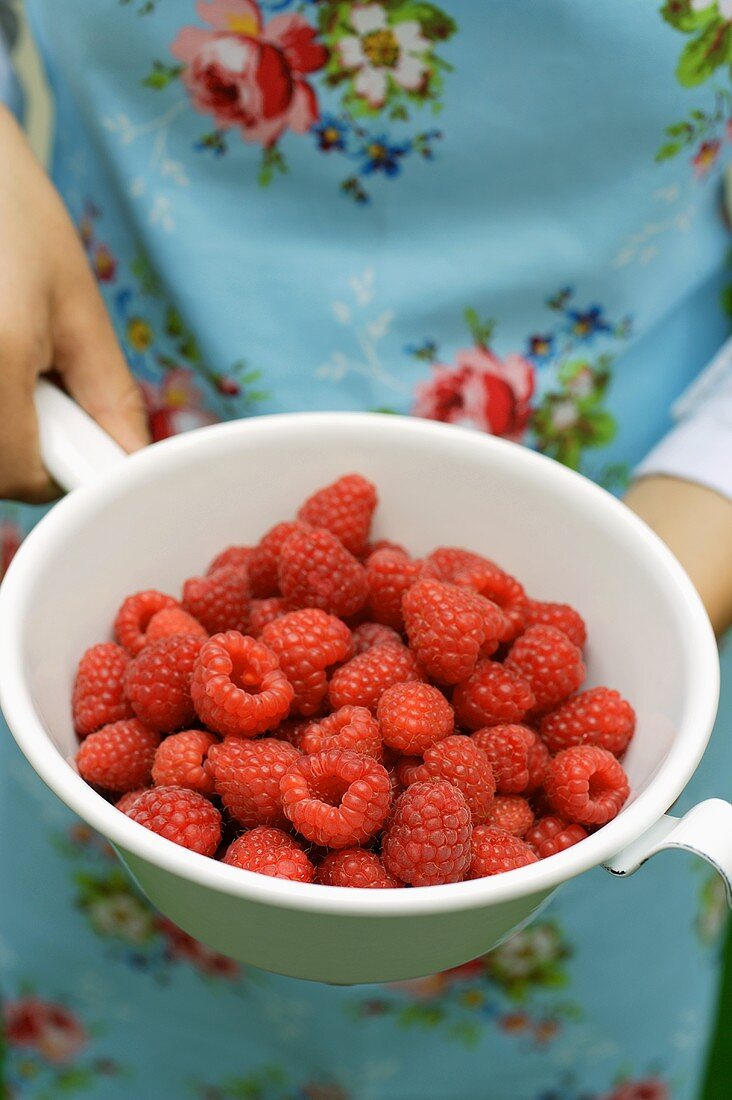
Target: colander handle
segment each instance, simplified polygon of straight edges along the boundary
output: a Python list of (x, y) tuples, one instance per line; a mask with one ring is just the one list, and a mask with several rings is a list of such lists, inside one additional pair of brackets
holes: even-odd
[(722, 878), (725, 886), (728, 904), (732, 909), (732, 804), (720, 799), (713, 798), (699, 803), (680, 818), (666, 814), (639, 838), (604, 865), (607, 871), (618, 876), (626, 876), (634, 873), (652, 856), (666, 849), (674, 848), (692, 852), (712, 865)]
[(126, 452), (85, 412), (56, 386), (42, 378), (37, 384), (35, 398), (39, 427), (41, 454), (46, 469), (63, 489), (72, 490), (92, 480), (126, 457)]

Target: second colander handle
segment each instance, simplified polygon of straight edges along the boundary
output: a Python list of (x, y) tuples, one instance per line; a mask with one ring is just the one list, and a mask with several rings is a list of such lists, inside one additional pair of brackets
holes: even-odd
[(94, 479), (126, 457), (126, 452), (86, 413), (70, 398), (49, 381), (42, 379), (36, 384), (35, 401), (39, 425), (41, 454), (45, 467), (57, 483), (66, 490), (72, 490)]

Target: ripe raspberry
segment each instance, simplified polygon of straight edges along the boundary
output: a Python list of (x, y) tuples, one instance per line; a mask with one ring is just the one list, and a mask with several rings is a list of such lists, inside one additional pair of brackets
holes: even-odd
[(456, 687), (452, 697), (452, 703), (458, 723), (474, 730), (501, 723), (519, 723), (535, 703), (534, 695), (528, 682), (514, 671), (496, 662), (487, 659), (479, 662), (470, 676)]
[(155, 786), (178, 786), (193, 790), (207, 796), (213, 793), (213, 781), (204, 766), (208, 750), (219, 741), (214, 735), (206, 731), (191, 729), (167, 737), (157, 749), (152, 769), (152, 778)]
[(485, 562), (480, 565), (460, 572), (455, 579), (455, 583), (472, 589), (493, 602), (501, 609), (504, 617), (504, 625), (500, 637), (500, 642), (508, 642), (517, 637), (525, 629), (525, 611), (526, 597), (522, 585), (513, 577), (492, 562)]
[(285, 542), (292, 533), (309, 530), (309, 525), (298, 521), (280, 523), (271, 529), (253, 549), (248, 564), (248, 571), (251, 595), (259, 599), (275, 596), (279, 593), (278, 580), (278, 568), (280, 553)]
[(366, 621), (360, 624), (352, 631), (352, 647), (354, 657), (377, 646), (387, 644), (402, 644), (402, 640), (397, 631), (390, 627), (379, 623)]
[(76, 765), (79, 773), (86, 782), (110, 791), (123, 793), (149, 785), (151, 781), (151, 771), (160, 736), (136, 719), (127, 719), (110, 724), (88, 735), (76, 753)]
[(114, 631), (117, 641), (129, 652), (135, 656), (147, 643), (146, 630), (151, 619), (155, 613), (165, 608), (179, 607), (178, 602), (171, 597), (155, 590), (147, 590), (135, 594), (126, 598), (119, 610), (114, 623)]
[(125, 678), (125, 690), (136, 716), (148, 726), (162, 732), (168, 732), (192, 725), (196, 716), (191, 694), (191, 680), (194, 664), (205, 641), (195, 635), (181, 634), (162, 638), (146, 646), (129, 664)]
[(409, 643), (420, 663), (431, 677), (446, 684), (455, 684), (467, 678), (473, 670), (482, 650), (486, 653), (495, 651), (504, 622), (501, 612), (489, 601), (470, 591), (432, 579), (424, 579), (412, 585), (403, 598), (403, 611)]
[(179, 607), (163, 608), (154, 614), (150, 620), (146, 632), (146, 644), (176, 634), (187, 634), (205, 638), (208, 634), (205, 628), (195, 618)]
[(587, 837), (588, 833), (581, 825), (569, 822), (555, 816), (544, 816), (536, 821), (528, 830), (523, 838), (536, 853), (540, 859), (546, 858), (570, 847)]
[(380, 539), (369, 543), (366, 547), (362, 556), (363, 560), (367, 562), (371, 555), (381, 550), (387, 549), (400, 552), (408, 557), (410, 556), (404, 546), (400, 544), (387, 539)]
[(210, 748), (205, 769), (213, 784), (216, 793), (233, 819), (243, 826), (268, 825), (287, 826), (287, 820), (283, 811), (280, 790), (280, 780), (291, 765), (301, 758), (298, 750), (286, 742), (271, 737), (255, 740), (228, 736), (224, 741)]
[(531, 600), (527, 600), (524, 607), (524, 621), (527, 628), (534, 625), (550, 625), (562, 631), (577, 646), (581, 648), (585, 645), (587, 638), (586, 626), (583, 619), (577, 611), (569, 605), (565, 604)]
[(115, 803), (115, 807), (123, 813), (127, 813), (127, 811), (141, 794), (152, 788), (149, 787), (141, 787), (123, 794)]
[(293, 838), (278, 828), (259, 826), (241, 835), (230, 845), (223, 858), (224, 863), (246, 870), (271, 877), (287, 879), (302, 882), (312, 882), (315, 875), (315, 868), (306, 854)]
[(310, 496), (298, 512), (298, 519), (315, 527), (326, 529), (336, 536), (350, 553), (359, 556), (366, 549), (371, 522), (378, 501), (376, 487), (361, 475), (351, 474), (342, 477)]
[(294, 693), (291, 710), (295, 714), (309, 717), (318, 711), (327, 694), (328, 686), (326, 670), (332, 665), (347, 658), (351, 651), (351, 631), (341, 620), (317, 608), (308, 608), (288, 613), (268, 624), (262, 632), (262, 642), (270, 648), (278, 658), (280, 667), (292, 686)]
[(537, 625), (528, 628), (514, 643), (505, 662), (505, 667), (523, 677), (530, 685), (535, 697), (534, 713), (542, 713), (556, 706), (579, 688), (585, 677), (586, 672), (580, 649), (572, 643), (563, 632), (551, 626)]
[(416, 887), (456, 882), (463, 879), (470, 864), (472, 827), (470, 811), (462, 793), (448, 781), (440, 779), (414, 783), (398, 798), (383, 834), (382, 847), (382, 859), (387, 872), (398, 880)]
[(377, 708), (378, 723), (385, 744), (401, 753), (412, 755), (420, 755), (431, 745), (450, 735), (454, 728), (454, 714), (452, 708), (439, 690), (430, 684), (414, 682), (396, 684), (386, 690), (382, 695)]
[(594, 745), (578, 745), (563, 750), (550, 762), (545, 782), (545, 789), (548, 799), (556, 814), (570, 821), (585, 825), (602, 826), (615, 817), (627, 799), (629, 792), (629, 784), (623, 767), (613, 755), (605, 749)]
[(315, 843), (332, 848), (344, 848), (361, 844), (376, 834), (386, 820), (391, 802), (391, 783), (386, 769), (371, 757), (346, 750), (330, 749), (313, 755), (301, 757), (281, 779), (282, 802), (285, 813), (298, 832)]
[(223, 736), (233, 735), (252, 737), (276, 726), (288, 713), (294, 691), (279, 665), (276, 655), (264, 644), (233, 630), (215, 635), (203, 644), (195, 664), (191, 685), (191, 695), (197, 714), (206, 725)]
[(368, 590), (366, 570), (342, 545), (336, 537), (327, 530), (314, 529), (291, 533), (283, 546), (279, 558), (278, 575), (281, 592), (295, 607), (318, 607), (336, 616), (347, 618), (361, 609), (366, 601)]
[(616, 691), (603, 687), (597, 687), (583, 692), (566, 701), (544, 718), (541, 723), (540, 732), (550, 752), (554, 753), (573, 745), (589, 743), (599, 745), (619, 757), (626, 751), (635, 729), (635, 713), (631, 705)]
[(367, 708), (355, 706), (344, 706), (326, 717), (308, 726), (301, 738), (301, 747), (303, 752), (310, 754), (333, 748), (347, 749), (370, 756), (377, 760), (382, 761), (382, 740), (378, 724)]
[(387, 873), (379, 856), (372, 852), (359, 848), (348, 848), (329, 853), (318, 867), (316, 881), (322, 885), (339, 887), (377, 889), (394, 888), (400, 885), (392, 876)]
[(248, 569), (248, 565), (254, 548), (243, 546), (229, 546), (218, 554), (211, 562), (206, 570), (206, 574), (210, 575), (216, 572), (223, 567), (232, 566), (241, 569)]
[(124, 695), (124, 676), (130, 657), (125, 649), (113, 643), (104, 643), (87, 648), (78, 665), (72, 696), (72, 709), (74, 728), (80, 739), (106, 725), (133, 716), (133, 711)]
[(237, 630), (244, 633), (248, 627), (249, 584), (246, 571), (230, 564), (206, 576), (190, 578), (184, 582), (182, 603), (185, 610), (199, 621), (210, 635), (228, 630)]
[(518, 724), (503, 724), (478, 730), (471, 738), (483, 749), (491, 763), (496, 782), (497, 791), (501, 794), (531, 793), (542, 785), (549, 761), (549, 754), (544, 744), (535, 731), (526, 726)]
[(454, 583), (458, 575), (469, 570), (492, 564), (484, 557), (476, 553), (462, 548), (448, 547), (439, 547), (433, 551), (424, 559), (425, 575), (450, 583)]
[(479, 824), (485, 821), (490, 811), (495, 791), (495, 782), (491, 766), (486, 755), (471, 738), (460, 735), (451, 735), (425, 749), (423, 764), (414, 772), (414, 781), (419, 782), (435, 779), (445, 779), (462, 792), (470, 810), (473, 823)]
[(194, 852), (212, 857), (221, 841), (221, 817), (219, 812), (202, 794), (177, 786), (153, 787), (142, 793), (126, 811), (128, 817), (155, 833)]
[(537, 856), (525, 842), (502, 829), (487, 825), (480, 825), (473, 830), (472, 849), (468, 878), (475, 879), (493, 875), (528, 865), (537, 861)]
[(369, 592), (369, 608), (374, 620), (400, 631), (404, 628), (402, 605), (403, 596), (422, 574), (422, 562), (409, 559), (408, 555), (397, 550), (383, 549), (372, 553), (366, 564)]
[(499, 795), (494, 799), (485, 823), (493, 827), (502, 829), (514, 836), (523, 838), (534, 821), (534, 813), (527, 799), (517, 795)]
[(311, 719), (285, 719), (269, 733), (274, 738), (287, 742), (299, 750), (301, 749), (302, 737), (311, 724)]
[(345, 663), (333, 673), (329, 686), (329, 697), (331, 705), (334, 709), (347, 705), (362, 706), (374, 712), (383, 693), (394, 684), (423, 680), (423, 677), (413, 653), (404, 644), (375, 647)]
[(423, 765), (423, 761), (421, 757), (417, 756), (403, 756), (397, 760), (394, 770), (396, 779), (399, 785), (405, 790), (413, 783), (418, 780), (419, 770)]
[(249, 605), (249, 631), (252, 636), (259, 637), (267, 624), (274, 621), (292, 610), (287, 601), (280, 597), (268, 597), (270, 598), (252, 600)]

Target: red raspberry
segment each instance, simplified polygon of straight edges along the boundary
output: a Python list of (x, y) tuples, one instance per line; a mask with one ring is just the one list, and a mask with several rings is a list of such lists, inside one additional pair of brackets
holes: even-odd
[(139, 795), (152, 788), (148, 787), (141, 787), (123, 794), (115, 803), (117, 809), (124, 813), (131, 807), (139, 796)]
[(127, 719), (110, 724), (91, 734), (84, 740), (76, 755), (76, 765), (79, 773), (86, 782), (111, 791), (123, 793), (149, 785), (151, 781), (151, 771), (160, 736), (157, 732), (146, 727), (136, 719)]
[(402, 604), (403, 596), (422, 574), (422, 562), (409, 559), (409, 555), (397, 550), (383, 549), (373, 553), (368, 559), (366, 566), (369, 590), (369, 607), (374, 620), (401, 631), (404, 627)]
[(229, 546), (218, 554), (210, 563), (206, 571), (207, 575), (213, 574), (223, 567), (232, 566), (242, 569), (248, 569), (249, 561), (253, 552), (253, 548), (245, 546)]
[(493, 604), (474, 593), (440, 581), (425, 579), (413, 584), (403, 598), (403, 610), (409, 643), (420, 663), (431, 677), (446, 684), (454, 684), (466, 679), (474, 669), (481, 652), (492, 652), (498, 646), (498, 637), (504, 625), (503, 615)]
[(80, 739), (106, 725), (133, 716), (133, 711), (124, 694), (124, 678), (129, 659), (128, 651), (113, 643), (103, 643), (87, 649), (78, 665), (72, 696), (72, 708), (74, 728)]
[(463, 879), (470, 864), (472, 827), (470, 810), (462, 793), (445, 779), (413, 783), (397, 800), (384, 832), (382, 843), (382, 859), (387, 872), (398, 880), (416, 887), (456, 882)]
[(433, 551), (424, 559), (425, 575), (443, 581), (451, 583), (455, 582), (457, 576), (465, 571), (492, 564), (484, 557), (476, 553), (462, 548), (448, 547), (439, 547)]
[(316, 844), (332, 848), (344, 848), (361, 844), (375, 835), (382, 826), (388, 814), (391, 800), (391, 783), (386, 769), (371, 757), (346, 750), (330, 749), (313, 755), (303, 757), (293, 764), (281, 781), (282, 802), (285, 813), (298, 832)]
[(537, 625), (528, 628), (525, 632), (513, 645), (505, 662), (505, 667), (523, 677), (530, 685), (535, 697), (534, 713), (541, 713), (553, 708), (578, 689), (585, 677), (586, 672), (580, 649), (572, 643), (563, 632), (551, 626)]
[(204, 638), (209, 636), (206, 630), (195, 618), (179, 607), (163, 608), (154, 614), (151, 618), (146, 631), (146, 644), (176, 634), (189, 634)]
[(378, 501), (376, 487), (361, 475), (351, 474), (342, 477), (309, 497), (298, 512), (298, 519), (315, 527), (326, 529), (336, 536), (350, 553), (358, 556), (365, 551), (372, 519)]
[(221, 841), (221, 819), (219, 811), (202, 795), (183, 787), (169, 786), (153, 788), (142, 793), (126, 811), (128, 817), (155, 833), (194, 852), (212, 857)]
[(213, 793), (213, 782), (204, 765), (209, 749), (219, 741), (214, 735), (206, 731), (191, 729), (167, 737), (158, 747), (152, 769), (152, 778), (155, 786), (178, 786), (187, 788), (208, 796)]
[(119, 610), (114, 623), (114, 631), (117, 641), (131, 654), (138, 654), (147, 643), (146, 630), (151, 619), (155, 613), (165, 608), (179, 607), (178, 602), (171, 597), (155, 590), (146, 590), (127, 597)]
[(298, 749), (301, 749), (301, 745), (302, 737), (311, 724), (311, 719), (287, 719), (283, 721), (271, 731), (271, 736), (275, 738), (289, 743)]
[(493, 602), (501, 609), (504, 617), (504, 623), (500, 638), (501, 642), (511, 641), (523, 631), (525, 626), (525, 611), (526, 597), (522, 585), (513, 577), (492, 562), (485, 562), (480, 565), (458, 573), (455, 579), (455, 583), (472, 589)]
[(138, 718), (152, 729), (167, 732), (192, 725), (196, 716), (191, 694), (191, 679), (194, 666), (204, 640), (189, 633), (162, 638), (146, 646), (129, 664), (125, 678), (126, 694)]
[(191, 686), (191, 694), (196, 711), (204, 724), (224, 736), (233, 735), (252, 737), (274, 727), (287, 716), (294, 692), (288, 680), (280, 668), (276, 655), (264, 644), (233, 630), (215, 635), (203, 644), (195, 664)]
[(536, 862), (538, 857), (525, 842), (502, 829), (487, 825), (480, 825), (473, 830), (472, 849), (468, 878), (475, 879), (493, 875), (518, 868)]
[(329, 686), (329, 697), (332, 707), (336, 709), (346, 705), (363, 706), (374, 712), (383, 693), (394, 684), (422, 680), (423, 678), (415, 657), (405, 645), (378, 646), (351, 659), (333, 673)]
[(215, 791), (232, 818), (243, 826), (268, 825), (287, 826), (287, 820), (283, 811), (280, 790), (280, 781), (290, 766), (300, 758), (298, 750), (287, 742), (271, 738), (253, 740), (237, 737), (227, 737), (223, 742), (210, 748), (205, 767), (207, 774), (213, 781)]
[(381, 889), (399, 887), (397, 880), (387, 873), (379, 856), (372, 852), (359, 848), (349, 848), (329, 853), (322, 862), (317, 870), (316, 881), (322, 885), (351, 888)]
[(544, 816), (536, 821), (527, 831), (524, 838), (526, 842), (536, 853), (540, 859), (546, 858), (570, 847), (587, 837), (588, 833), (581, 825), (569, 822), (555, 816)]
[(208, 633), (213, 634), (229, 630), (237, 630), (244, 633), (248, 627), (249, 584), (246, 571), (230, 564), (206, 576), (190, 578), (184, 582), (182, 602), (184, 609), (201, 623)]
[(390, 627), (376, 622), (362, 622), (352, 632), (352, 641), (353, 655), (357, 656), (377, 646), (387, 644), (402, 644), (402, 640), (397, 631)]
[(330, 666), (347, 658), (351, 651), (351, 631), (341, 620), (317, 608), (308, 608), (288, 613), (268, 624), (262, 632), (262, 640), (277, 656), (280, 666), (293, 688), (292, 713), (310, 717), (317, 712), (326, 696), (328, 688), (326, 671)]
[(315, 874), (315, 868), (306, 854), (293, 838), (280, 829), (260, 826), (240, 835), (229, 847), (223, 858), (224, 863), (246, 870), (271, 877), (287, 879), (302, 882), (312, 882)]
[(303, 752), (310, 754), (333, 748), (347, 749), (371, 756), (379, 762), (382, 758), (382, 740), (378, 724), (367, 708), (355, 706), (344, 706), (328, 716), (308, 726), (301, 738), (301, 747)]
[(367, 562), (371, 555), (381, 550), (386, 549), (400, 552), (408, 557), (410, 556), (407, 550), (402, 545), (387, 539), (379, 539), (368, 544), (362, 556), (363, 560)]
[(396, 684), (386, 690), (382, 695), (377, 708), (377, 716), (384, 743), (401, 753), (420, 756), (429, 746), (451, 734), (454, 728), (454, 714), (452, 708), (439, 690), (430, 684), (414, 682)]
[(490, 660), (479, 661), (470, 677), (455, 688), (452, 699), (457, 721), (462, 725), (474, 730), (490, 725), (519, 722), (534, 705), (535, 699), (529, 683), (510, 668)]
[(421, 757), (417, 756), (403, 756), (398, 759), (395, 765), (395, 776), (398, 783), (403, 789), (407, 789), (410, 785), (418, 780), (419, 769), (423, 766), (423, 761)]
[(561, 603), (556, 603), (532, 600), (527, 600), (524, 607), (524, 621), (527, 628), (534, 625), (550, 625), (562, 631), (577, 646), (581, 648), (585, 645), (587, 638), (586, 626), (583, 619), (577, 611), (569, 605)]
[(249, 631), (252, 636), (259, 637), (267, 624), (274, 621), (292, 610), (287, 601), (280, 597), (268, 597), (270, 598), (252, 600), (249, 605)]
[(629, 787), (627, 776), (622, 766), (615, 757), (605, 749), (594, 745), (578, 745), (563, 750), (550, 762), (545, 782), (545, 791), (551, 805), (556, 813), (569, 821), (592, 826), (602, 826), (616, 816), (628, 797)]
[(480, 730), (473, 734), (472, 738), (486, 754), (492, 766), (498, 793), (503, 794), (531, 793), (542, 785), (549, 761), (549, 754), (544, 744), (535, 731), (526, 726), (518, 724), (502, 724)]
[(281, 594), (297, 607), (317, 607), (345, 619), (363, 608), (368, 592), (366, 569), (342, 545), (334, 535), (323, 529), (308, 530), (292, 533), (283, 546), (279, 558), (278, 575)]
[(527, 799), (517, 795), (498, 795), (494, 799), (485, 823), (493, 827), (502, 829), (516, 837), (524, 837), (534, 821), (534, 813)]
[(292, 533), (309, 530), (309, 525), (298, 521), (280, 523), (271, 529), (253, 549), (248, 564), (248, 571), (251, 595), (260, 599), (278, 595), (278, 565), (282, 547)]
[(597, 687), (583, 692), (566, 701), (544, 718), (541, 723), (540, 732), (550, 752), (554, 753), (573, 745), (589, 743), (599, 745), (619, 757), (624, 753), (634, 733), (636, 716), (632, 706), (616, 691), (603, 687)]
[(444, 779), (460, 790), (464, 797), (470, 810), (473, 823), (478, 824), (486, 820), (492, 804), (495, 790), (495, 782), (491, 766), (486, 755), (472, 739), (458, 734), (446, 737), (426, 749), (423, 764), (414, 772), (414, 781), (419, 782), (431, 779)]

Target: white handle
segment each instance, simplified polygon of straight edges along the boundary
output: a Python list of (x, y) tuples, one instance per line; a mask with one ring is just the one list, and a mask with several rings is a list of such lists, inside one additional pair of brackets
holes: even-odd
[(126, 452), (71, 399), (48, 381), (41, 379), (36, 386), (35, 401), (39, 425), (41, 454), (46, 469), (63, 489), (72, 490), (92, 480), (126, 457)]
[(625, 876), (634, 873), (652, 856), (665, 849), (676, 848), (694, 853), (712, 865), (721, 876), (725, 885), (728, 903), (732, 909), (732, 804), (720, 799), (713, 798), (702, 802), (694, 807), (682, 818), (665, 815), (644, 834), (604, 865), (607, 871), (619, 876)]

